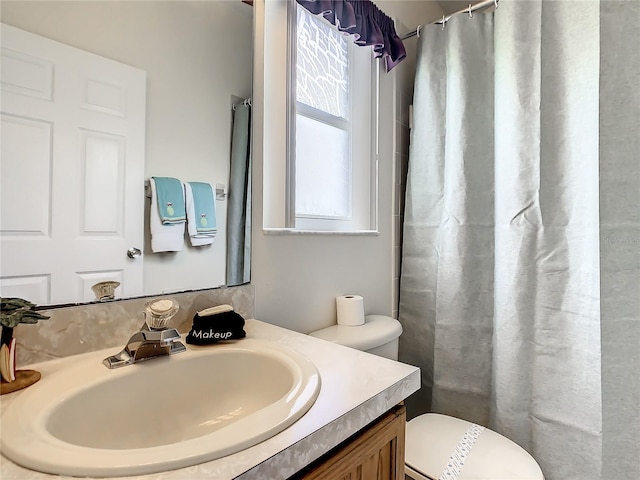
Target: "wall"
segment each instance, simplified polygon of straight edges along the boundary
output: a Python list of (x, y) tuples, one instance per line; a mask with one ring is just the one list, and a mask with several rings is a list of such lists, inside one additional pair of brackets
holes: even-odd
[[(150, 298), (139, 298), (119, 301), (67, 307), (40, 311), (51, 318), (47, 320), (42, 320), (34, 325), (19, 325), (14, 330), (14, 337), (17, 343), (17, 363), (20, 367), (34, 363), (109, 348), (115, 348), (114, 354), (122, 349), (132, 334), (139, 330), (144, 321), (144, 305)], [(254, 288), (251, 284), (242, 286), (204, 290), (174, 294), (169, 297), (179, 302), (180, 308), (168, 326), (178, 329), (181, 333), (186, 333), (190, 330), (195, 313), (206, 308), (222, 304), (230, 304), (244, 318), (254, 318)]]
[(395, 68), (393, 92), (393, 109), (394, 115), (393, 132), (394, 146), (393, 150), (392, 213), (392, 269), (391, 273), (392, 281), (392, 318), (398, 318), (400, 278), (401, 270), (402, 242), (404, 202), (409, 155), (409, 112), (412, 101), (413, 88), (414, 66), (408, 62), (403, 62)]
[[(391, 272), (392, 302), (392, 318), (398, 318), (399, 296), (401, 266), (404, 201), (406, 186), (406, 178), (408, 170), (410, 127), (409, 122), (410, 112), (413, 96), (413, 87), (415, 72), (418, 37), (414, 36), (404, 41), (407, 56), (403, 62), (394, 69), (392, 93), (393, 102), (391, 106), (394, 114), (393, 133), (393, 170), (392, 193), (393, 214), (392, 219), (392, 268)], [(400, 36), (408, 32), (415, 30), (418, 25), (430, 22), (441, 17), (443, 13), (441, 5), (433, 2), (421, 2), (397, 0), (385, 0), (377, 3), (381, 8), (396, 20), (396, 30)]]
[[(379, 234), (366, 236), (321, 234), (317, 235), (283, 234), (266, 234), (263, 230), (263, 196), (280, 192), (264, 192), (263, 175), (282, 175), (284, 171), (264, 170), (265, 161), (282, 160), (285, 146), (285, 113), (283, 109), (284, 89), (286, 84), (284, 63), (285, 37), (281, 23), (265, 22), (264, 2), (256, 0), (255, 4), (254, 105), (254, 166), (253, 187), (254, 199), (252, 281), (256, 287), (256, 318), (305, 333), (335, 323), (335, 296), (349, 293), (364, 295), (366, 313), (397, 314), (397, 277), (399, 269), (399, 248), (393, 249), (393, 245), (399, 246), (400, 214), (395, 184), (399, 182), (395, 161), (406, 153), (408, 129), (397, 129), (396, 112), (400, 108), (397, 81), (408, 82), (413, 72), (395, 70), (381, 77), (379, 185)], [(403, 15), (402, 22), (415, 28), (416, 18), (427, 22), (442, 15), (440, 8), (432, 2), (397, 1), (387, 2), (382, 1), (377, 4), (394, 16), (396, 12)]]
[[(140, 68), (147, 72), (146, 175), (175, 176), (184, 181), (195, 180), (227, 184), (229, 175), (229, 154), (232, 96), (244, 98), (251, 96), (252, 8), (240, 2), (212, 1), (151, 1), (147, 2), (107, 1), (74, 2), (54, 1), (3, 1), (0, 16), (2, 22), (120, 62)], [(217, 202), (218, 236), (211, 247), (192, 248), (186, 245), (183, 251), (175, 254), (151, 254), (146, 220), (145, 233), (144, 286), (145, 293), (152, 294), (160, 292), (217, 286), (225, 283), (226, 249), (226, 202)]]
[[(375, 3), (384, 11), (396, 21), (396, 30), (400, 36), (411, 31), (415, 31), (417, 26), (427, 24), (441, 18), (444, 13), (440, 2), (429, 0), (380, 0)], [(407, 58), (401, 63), (405, 65), (406, 75), (402, 75), (401, 83), (403, 90), (409, 89), (412, 93), (415, 70), (417, 47), (417, 36), (404, 40), (404, 45), (407, 52)]]

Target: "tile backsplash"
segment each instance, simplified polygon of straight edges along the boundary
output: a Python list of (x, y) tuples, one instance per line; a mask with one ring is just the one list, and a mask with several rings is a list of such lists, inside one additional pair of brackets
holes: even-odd
[(143, 312), (145, 303), (152, 298), (166, 297), (175, 299), (180, 305), (180, 309), (169, 325), (176, 328), (182, 333), (188, 332), (191, 327), (192, 319), (196, 312), (205, 308), (222, 304), (231, 304), (237, 312), (245, 318), (254, 318), (254, 285), (249, 284), (241, 286), (218, 288), (151, 297), (66, 307), (40, 311), (51, 318), (34, 325), (20, 325), (13, 330), (17, 345), (17, 364), (19, 368), (30, 364), (67, 356), (114, 347), (122, 348), (131, 335), (137, 331), (144, 322)]

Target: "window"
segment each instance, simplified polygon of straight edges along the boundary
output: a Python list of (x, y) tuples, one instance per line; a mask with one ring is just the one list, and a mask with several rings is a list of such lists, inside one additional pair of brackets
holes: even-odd
[(376, 65), (370, 48), (355, 46), (353, 37), (341, 33), (332, 25), (291, 1), (296, 6), (295, 17), (290, 13), (292, 51), (290, 94), (288, 169), (288, 215), (289, 227), (301, 230), (369, 230), (375, 228), (375, 154), (374, 141), (376, 105), (374, 92)]

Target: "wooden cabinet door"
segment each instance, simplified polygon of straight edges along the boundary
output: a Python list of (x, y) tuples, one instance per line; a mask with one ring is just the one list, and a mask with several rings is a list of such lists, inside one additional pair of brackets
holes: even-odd
[(298, 474), (290, 480), (404, 480), (404, 451), (406, 410), (402, 404), (395, 407), (373, 424), (351, 438)]

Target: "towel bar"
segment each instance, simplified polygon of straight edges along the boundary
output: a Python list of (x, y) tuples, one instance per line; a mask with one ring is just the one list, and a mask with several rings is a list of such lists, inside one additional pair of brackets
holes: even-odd
[[(216, 183), (215, 186), (216, 200), (220, 201), (224, 201), (227, 195), (226, 187), (225, 184), (220, 183)], [(150, 200), (151, 198), (151, 189), (150, 185), (149, 180), (145, 180), (144, 185), (145, 197)]]

